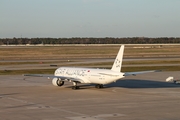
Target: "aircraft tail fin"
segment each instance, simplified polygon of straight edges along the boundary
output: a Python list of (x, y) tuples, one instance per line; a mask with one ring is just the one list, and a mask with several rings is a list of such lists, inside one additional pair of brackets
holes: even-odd
[(112, 71), (121, 72), (122, 61), (123, 57), (124, 50), (124, 46), (123, 44), (120, 48), (115, 60), (113, 65), (111, 69)]

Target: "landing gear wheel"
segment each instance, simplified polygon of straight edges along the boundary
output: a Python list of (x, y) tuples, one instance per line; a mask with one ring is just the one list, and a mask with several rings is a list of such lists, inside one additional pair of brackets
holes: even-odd
[(73, 82), (74, 87), (73, 85), (72, 88), (74, 90), (79, 89), (79, 86), (77, 86), (77, 82)]
[(102, 88), (103, 88), (103, 84), (98, 84), (94, 86), (99, 89)]
[(103, 88), (104, 87), (103, 84), (100, 84), (100, 88)]
[(79, 89), (79, 86), (72, 86), (73, 91), (74, 90)]

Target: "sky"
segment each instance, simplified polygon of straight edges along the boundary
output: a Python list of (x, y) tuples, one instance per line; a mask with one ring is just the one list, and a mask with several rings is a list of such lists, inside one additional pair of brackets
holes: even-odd
[(0, 38), (14, 38), (12, 37), (21, 38), (19, 37), (28, 38), (43, 38), (45, 37), (56, 38), (87, 37), (116, 37), (114, 38), (130, 37), (180, 37), (180, 0), (0, 0)]

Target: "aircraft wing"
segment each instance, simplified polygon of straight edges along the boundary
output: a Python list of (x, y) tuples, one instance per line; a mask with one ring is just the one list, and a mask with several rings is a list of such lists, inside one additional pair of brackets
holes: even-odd
[(69, 81), (76, 82), (83, 83), (85, 82), (81, 79), (72, 77), (60, 76), (51, 75), (41, 74), (25, 74), (22, 76), (36, 77), (41, 77), (54, 78), (59, 78), (63, 81)]
[(134, 76), (138, 74), (141, 74), (155, 72), (160, 72), (162, 70), (153, 70), (149, 71), (145, 71), (133, 72), (128, 72), (124, 73), (124, 76), (127, 76), (134, 75)]

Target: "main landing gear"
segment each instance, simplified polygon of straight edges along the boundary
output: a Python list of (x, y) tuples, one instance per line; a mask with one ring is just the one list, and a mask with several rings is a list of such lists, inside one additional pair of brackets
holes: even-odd
[(103, 84), (98, 84), (94, 86), (96, 87), (94, 88), (99, 88), (97, 89), (103, 88)]
[(73, 82), (72, 90), (73, 89), (74, 90), (79, 89), (79, 86), (77, 86), (77, 82)]
[[(73, 82), (72, 90), (73, 89), (74, 90), (79, 89), (79, 86), (77, 86), (77, 82)], [(94, 88), (99, 88), (97, 89), (103, 88), (103, 84), (98, 84), (94, 86), (96, 87)]]

